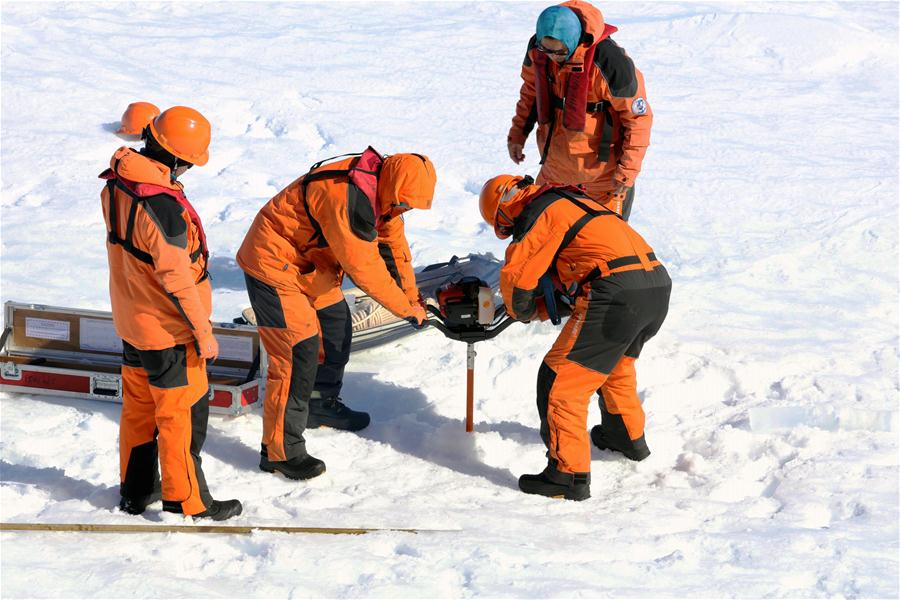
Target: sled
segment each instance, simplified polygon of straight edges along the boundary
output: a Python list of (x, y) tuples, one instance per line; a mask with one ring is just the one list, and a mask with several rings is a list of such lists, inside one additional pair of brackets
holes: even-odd
[[(351, 353), (367, 350), (405, 337), (421, 331), (412, 327), (403, 319), (396, 317), (358, 287), (353, 287), (352, 281), (348, 281), (348, 285), (343, 290), (345, 298), (351, 310), (352, 332)], [(496, 292), (499, 287), (499, 271), (502, 263), (490, 254), (470, 254), (464, 257), (453, 256), (449, 261), (430, 265), (418, 270), (416, 274), (417, 285), (424, 299), (433, 303), (437, 302), (436, 294), (439, 287), (449, 280), (466, 276), (472, 276), (481, 279)], [(251, 308), (243, 310), (242, 321), (255, 325), (255, 316)]]
[[(116, 402), (122, 402), (122, 388), (120, 370), (122, 359), (122, 343), (115, 331), (110, 312), (20, 303), (9, 301), (4, 304), (4, 326), (0, 347), (0, 392), (44, 394)], [(236, 415), (249, 411), (262, 400), (265, 365), (265, 357), (255, 328), (231, 323), (214, 323), (213, 332), (219, 344), (221, 354), (207, 367), (211, 388), (210, 411), (214, 413)]]

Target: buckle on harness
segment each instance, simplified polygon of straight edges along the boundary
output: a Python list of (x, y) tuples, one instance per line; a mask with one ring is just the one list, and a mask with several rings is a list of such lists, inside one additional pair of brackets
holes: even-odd
[[(601, 100), (596, 102), (587, 102), (585, 112), (590, 114), (593, 113), (604, 112), (608, 105), (606, 101)], [(550, 102), (552, 109), (565, 110), (565, 98), (550, 94)]]

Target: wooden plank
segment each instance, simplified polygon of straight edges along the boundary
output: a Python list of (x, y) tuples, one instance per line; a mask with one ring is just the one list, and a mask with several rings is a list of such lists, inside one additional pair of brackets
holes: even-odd
[(359, 535), (378, 532), (396, 532), (416, 534), (423, 532), (448, 532), (452, 530), (430, 530), (403, 528), (354, 528), (267, 526), (192, 525), (113, 524), (67, 523), (0, 523), (0, 531), (9, 532), (64, 532), (138, 534), (143, 533), (196, 533), (219, 534), (250, 534), (254, 532), (272, 532), (294, 534)]

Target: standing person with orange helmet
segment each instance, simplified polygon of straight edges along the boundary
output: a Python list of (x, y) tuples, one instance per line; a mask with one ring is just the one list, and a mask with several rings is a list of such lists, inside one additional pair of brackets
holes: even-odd
[(210, 495), (201, 466), (200, 452), (205, 440), (209, 410), (209, 389), (205, 363), (218, 355), (218, 345), (211, 329), (211, 289), (207, 270), (208, 250), (201, 220), (185, 196), (178, 177), (194, 165), (206, 165), (211, 132), (209, 122), (195, 109), (176, 105), (155, 117), (144, 130), (145, 147), (138, 152), (126, 147), (118, 148), (110, 162), (110, 168), (99, 176), (106, 181), (100, 197), (108, 233), (109, 285), (114, 325), (123, 342), (123, 401), (120, 429), (121, 510), (138, 515), (161, 497), (165, 511), (221, 521), (242, 513), (239, 500), (216, 501)]
[(355, 432), (369, 425), (369, 414), (346, 407), (339, 397), (344, 369), (349, 357), (351, 338), (350, 310), (340, 289), (345, 271), (356, 285), (391, 312), (418, 327), (424, 326), (426, 317), (417, 287), (401, 215), (412, 208), (430, 209), (437, 177), (430, 159), (418, 154), (397, 154), (384, 157), (370, 147), (363, 153), (327, 163), (321, 161), (275, 196), (259, 211), (237, 254), (237, 261), (245, 273), (248, 292), (269, 362), (264, 409), (260, 470), (281, 473), (292, 479), (309, 479), (325, 472), (325, 463), (307, 453), (304, 430), (322, 425)]
[(538, 18), (535, 35), (530, 39), (521, 72), (523, 83), (507, 141), (510, 158), (517, 164), (524, 160), (524, 143), (536, 124), (541, 169), (536, 182), (583, 186), (590, 197), (628, 220), (634, 196), (634, 188), (650, 139), (652, 112), (648, 102), (642, 74), (622, 48), (609, 37), (617, 28), (605, 23), (602, 12), (584, 0), (571, 0), (544, 10)]
[[(590, 497), (590, 444), (620, 452), (632, 460), (644, 460), (650, 453), (644, 438), (645, 417), (637, 391), (635, 364), (644, 343), (658, 332), (667, 313), (672, 281), (650, 246), (619, 216), (573, 186), (533, 185), (532, 178), (501, 175), (488, 180), (480, 193), (480, 213), (501, 240), (513, 236), (501, 272), (500, 287), (508, 313), (520, 321), (554, 318), (554, 306), (563, 306), (571, 315), (538, 371), (537, 405), (541, 423), (541, 436), (548, 450), (548, 464), (541, 474), (520, 476), (519, 488), (527, 493), (578, 500)], [(602, 423), (586, 433), (590, 397), (599, 389)]]
[(160, 113), (159, 108), (153, 104), (148, 102), (133, 102), (127, 107), (121, 119), (120, 126), (115, 133), (127, 136), (141, 136), (146, 128)]

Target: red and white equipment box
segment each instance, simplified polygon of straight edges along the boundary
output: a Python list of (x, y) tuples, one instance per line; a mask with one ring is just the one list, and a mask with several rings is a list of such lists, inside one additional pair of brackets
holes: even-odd
[[(0, 391), (57, 395), (122, 403), (121, 380), (122, 343), (114, 328), (110, 312), (18, 303), (9, 301), (4, 304), (4, 327), (0, 345)], [(213, 330), (220, 347), (219, 357), (207, 367), (212, 393), (209, 410), (214, 413), (234, 415), (245, 413), (261, 403), (265, 378), (266, 359), (255, 327), (226, 323), (213, 323)]]

